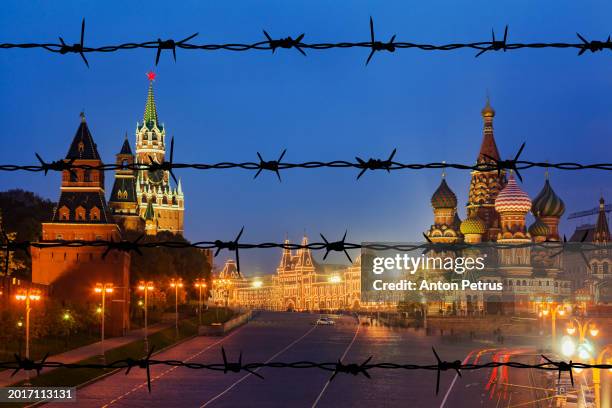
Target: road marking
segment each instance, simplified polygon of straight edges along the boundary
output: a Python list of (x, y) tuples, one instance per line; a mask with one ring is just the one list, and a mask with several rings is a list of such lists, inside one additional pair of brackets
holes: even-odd
[[(201, 408), (205, 407), (224, 395), (247, 378), (252, 375), (250, 372), (236, 381), (223, 391), (199, 407)], [(315, 325), (300, 337), (275, 354), (266, 361), (264, 363), (265, 365), (283, 353), (296, 344), (312, 332), (317, 326)], [(254, 370), (253, 369), (253, 373), (259, 371), (261, 367)]]
[[(198, 356), (216, 345), (228, 339), (243, 329), (241, 327), (228, 335), (213, 343), (207, 346), (203, 349), (192, 355), (183, 361), (187, 362)], [(102, 408), (105, 408), (117, 402), (132, 393), (142, 388), (147, 385), (147, 382), (143, 382), (125, 393), (119, 396), (112, 400), (108, 403), (102, 406)], [(178, 366), (175, 366), (151, 378), (151, 383), (178, 368)]]
[[(440, 408), (443, 408), (453, 387), (457, 380), (458, 376), (456, 373), (443, 399), (440, 405)], [(466, 364), (471, 356), (475, 351), (475, 350), (468, 353), (462, 364)]]
[[(360, 326), (359, 322), (358, 324), (357, 322), (357, 327), (353, 337), (351, 341), (344, 351), (344, 352), (340, 359), (340, 362), (342, 362), (355, 341), (359, 332)], [(326, 383), (318, 396), (314, 402), (311, 408), (315, 408), (330, 384), (331, 380), (331, 376)]]

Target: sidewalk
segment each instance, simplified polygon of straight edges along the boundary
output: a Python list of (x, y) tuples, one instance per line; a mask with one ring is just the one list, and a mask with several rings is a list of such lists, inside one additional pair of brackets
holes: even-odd
[[(48, 361), (67, 363), (75, 363), (100, 354), (101, 350), (101, 342), (97, 342), (59, 354), (50, 356), (46, 360)], [(106, 351), (117, 348), (141, 339), (144, 337), (144, 329), (131, 330), (126, 336), (105, 339), (104, 346)], [(0, 387), (4, 387), (26, 379), (27, 377), (26, 373), (22, 371), (18, 372), (13, 378), (11, 376), (14, 370), (5, 370), (0, 372)], [(149, 325), (148, 332), (151, 335), (163, 329), (174, 326), (172, 324), (164, 323)], [(41, 369), (41, 374), (53, 370), (54, 368)], [(36, 372), (30, 372), (30, 376), (36, 376)]]

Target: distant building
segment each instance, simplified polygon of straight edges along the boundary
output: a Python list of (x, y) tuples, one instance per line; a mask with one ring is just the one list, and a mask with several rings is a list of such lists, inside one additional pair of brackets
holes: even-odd
[[(32, 281), (37, 284), (50, 285), (50, 292), (54, 298), (83, 303), (100, 301), (94, 295), (93, 288), (97, 282), (113, 284), (116, 288), (108, 304), (112, 316), (107, 327), (110, 335), (122, 335), (129, 327), (129, 277), (130, 253), (113, 251), (104, 257), (106, 248), (101, 246), (63, 246), (59, 247), (32, 247)], [(121, 232), (107, 205), (104, 193), (104, 172), (96, 169), (79, 169), (63, 170), (59, 203), (51, 221), (42, 224), (42, 244), (46, 241), (67, 240), (93, 241), (97, 240), (120, 241)], [(84, 116), (81, 113), (81, 121), (65, 158), (77, 165), (101, 166), (102, 162)]]
[[(231, 306), (247, 307), (286, 311), (315, 311), (322, 310), (355, 309), (360, 308), (361, 276), (361, 267), (359, 258), (352, 266), (320, 264), (313, 260), (310, 248), (298, 249), (295, 254), (289, 249), (284, 249), (275, 275), (252, 278), (246, 278), (239, 275), (234, 260), (228, 260), (223, 269), (215, 280), (211, 294), (213, 302), (220, 304), (226, 302)], [(309, 243), (305, 236), (302, 241), (302, 246)]]
[(584, 289), (581, 293), (581, 300), (585, 308), (590, 304), (603, 311), (612, 312), (612, 250), (608, 247), (612, 243), (609, 225), (606, 215), (605, 199), (600, 197), (596, 223), (578, 226), (570, 238), (570, 242), (581, 242), (590, 243), (603, 246), (601, 250), (590, 250), (582, 253), (574, 252), (565, 254), (567, 269), (576, 286)]

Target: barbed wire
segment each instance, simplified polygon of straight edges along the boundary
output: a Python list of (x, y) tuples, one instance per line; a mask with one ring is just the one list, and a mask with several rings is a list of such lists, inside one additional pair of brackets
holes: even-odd
[(125, 375), (129, 374), (134, 367), (146, 370), (148, 389), (151, 393), (151, 379), (150, 368), (156, 366), (182, 367), (193, 370), (207, 370), (228, 373), (237, 373), (244, 372), (255, 375), (261, 379), (266, 379), (263, 375), (255, 371), (262, 368), (285, 369), (318, 369), (331, 373), (330, 382), (339, 374), (362, 375), (368, 379), (372, 378), (371, 370), (419, 370), (436, 371), (436, 396), (439, 392), (441, 374), (446, 371), (455, 371), (461, 378), (461, 370), (467, 371), (505, 367), (520, 369), (533, 369), (551, 371), (557, 371), (559, 380), (563, 372), (569, 373), (572, 386), (574, 385), (573, 369), (612, 369), (612, 364), (594, 364), (570, 361), (555, 361), (544, 355), (540, 356), (546, 361), (535, 364), (530, 364), (511, 361), (494, 361), (480, 364), (464, 363), (460, 360), (447, 361), (440, 358), (434, 347), (431, 347), (436, 360), (433, 364), (396, 363), (388, 362), (372, 362), (374, 356), (369, 356), (365, 361), (345, 364), (339, 359), (335, 362), (322, 362), (306, 361), (284, 362), (277, 361), (244, 363), (241, 351), (236, 362), (228, 359), (225, 347), (221, 347), (222, 363), (206, 363), (188, 362), (177, 360), (158, 360), (152, 358), (154, 347), (144, 358), (127, 358), (114, 361), (110, 363), (66, 363), (54, 361), (48, 361), (48, 354), (39, 361), (31, 360), (15, 353), (13, 361), (0, 362), (0, 369), (13, 370), (12, 377), (21, 371), (35, 371), (39, 376), (43, 369), (48, 368), (119, 370), (125, 369)]
[(341, 240), (331, 241), (321, 234), (322, 241), (303, 244), (284, 242), (280, 243), (276, 242), (246, 243), (240, 241), (244, 231), (244, 225), (234, 240), (228, 241), (219, 240), (190, 242), (182, 240), (173, 240), (146, 241), (142, 235), (133, 240), (66, 240), (24, 241), (10, 240), (6, 235), (0, 243), (0, 249), (8, 255), (11, 251), (24, 251), (27, 255), (29, 248), (88, 247), (106, 248), (101, 257), (105, 258), (111, 251), (132, 252), (142, 255), (142, 249), (149, 248), (159, 248), (182, 249), (191, 248), (216, 250), (214, 256), (218, 255), (222, 249), (235, 254), (238, 272), (240, 272), (239, 250), (244, 249), (287, 249), (292, 250), (305, 249), (318, 251), (325, 250), (324, 261), (330, 252), (344, 253), (348, 260), (353, 263), (348, 250), (359, 250), (411, 252), (416, 251), (440, 253), (449, 252), (457, 253), (464, 250), (509, 249), (515, 249), (528, 248), (552, 252), (548, 257), (552, 258), (564, 253), (574, 253), (580, 255), (589, 268), (590, 267), (586, 255), (593, 252), (612, 250), (612, 243), (585, 242), (587, 233), (582, 237), (582, 241), (576, 242), (568, 241), (564, 236), (564, 241), (523, 242), (515, 243), (494, 242), (472, 243), (463, 242), (459, 243), (444, 243), (432, 242), (428, 236), (424, 234), (425, 242), (419, 243), (372, 243), (368, 242), (354, 243), (346, 242), (347, 230)]
[(39, 43), (0, 43), (0, 49), (42, 49), (52, 53), (63, 55), (70, 54), (78, 54), (88, 68), (90, 66), (85, 54), (98, 53), (108, 53), (126, 50), (145, 49), (156, 50), (154, 64), (158, 65), (162, 51), (171, 51), (176, 63), (176, 49), (192, 51), (215, 51), (222, 50), (235, 52), (258, 51), (271, 51), (274, 55), (277, 49), (295, 49), (304, 56), (307, 56), (306, 50), (321, 51), (335, 49), (358, 48), (371, 49), (364, 64), (368, 65), (375, 53), (385, 51), (393, 54), (396, 50), (413, 49), (424, 51), (454, 51), (464, 49), (476, 51), (475, 58), (485, 53), (501, 51), (505, 52), (523, 49), (576, 49), (579, 57), (587, 51), (594, 53), (612, 49), (612, 42), (609, 35), (605, 41), (597, 40), (588, 40), (579, 33), (575, 33), (579, 41), (573, 42), (524, 42), (508, 43), (508, 25), (505, 26), (503, 39), (497, 39), (493, 29), (491, 38), (484, 41), (470, 42), (457, 42), (445, 44), (430, 44), (396, 40), (395, 33), (387, 43), (377, 39), (375, 35), (374, 22), (370, 16), (369, 25), (369, 41), (351, 41), (310, 43), (304, 42), (305, 33), (301, 33), (294, 38), (292, 36), (273, 38), (266, 30), (262, 30), (263, 34), (262, 40), (249, 43), (196, 44), (189, 41), (199, 36), (199, 31), (180, 40), (159, 38), (142, 42), (128, 42), (114, 45), (94, 46), (86, 46), (85, 41), (85, 18), (81, 22), (80, 41), (71, 45), (66, 43), (63, 38), (59, 35), (59, 43), (43, 42)]
[(374, 158), (364, 159), (360, 157), (355, 157), (355, 161), (339, 160), (327, 161), (310, 161), (294, 163), (288, 162), (281, 162), (288, 150), (283, 150), (278, 160), (264, 160), (260, 152), (257, 152), (259, 162), (222, 162), (210, 164), (202, 163), (173, 163), (174, 139), (171, 145), (170, 160), (165, 160), (160, 163), (152, 159), (147, 163), (118, 163), (96, 165), (76, 163), (74, 159), (63, 159), (47, 162), (37, 152), (35, 155), (40, 164), (30, 165), (4, 164), (0, 166), (0, 171), (12, 172), (16, 171), (35, 172), (43, 172), (46, 176), (49, 171), (58, 172), (80, 170), (115, 171), (120, 170), (145, 171), (168, 171), (175, 180), (174, 169), (216, 170), (239, 169), (255, 171), (254, 179), (258, 177), (263, 170), (274, 173), (281, 182), (280, 171), (291, 169), (346, 168), (359, 169), (356, 179), (360, 179), (366, 171), (383, 170), (387, 172), (402, 170), (444, 169), (449, 168), (461, 170), (480, 171), (495, 171), (499, 172), (509, 170), (517, 174), (518, 178), (522, 181), (521, 170), (533, 168), (551, 168), (568, 171), (587, 170), (595, 170), (612, 171), (612, 163), (591, 163), (585, 164), (574, 162), (561, 162), (555, 163), (535, 161), (519, 160), (526, 143), (522, 144), (514, 157), (509, 159), (501, 159), (488, 156), (483, 160), (471, 165), (459, 163), (438, 162), (422, 163), (405, 163), (392, 160), (397, 152), (395, 148), (387, 159)]

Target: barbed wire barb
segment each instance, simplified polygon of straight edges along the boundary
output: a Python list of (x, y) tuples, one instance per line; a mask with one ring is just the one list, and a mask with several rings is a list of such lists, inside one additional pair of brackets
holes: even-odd
[(514, 171), (521, 182), (523, 181), (522, 177), (517, 166), (518, 160), (520, 156), (524, 149), (526, 143), (524, 141), (513, 159), (503, 160), (498, 159), (486, 154), (483, 154), (484, 156), (495, 163), (495, 167), (498, 171), (498, 175), (501, 175), (501, 171), (505, 169), (506, 170)]
[(372, 58), (375, 52), (380, 51), (384, 51), (395, 52), (395, 46), (394, 41), (397, 35), (393, 35), (388, 43), (384, 43), (380, 41), (376, 41), (375, 36), (373, 19), (370, 15), (369, 26), (370, 24), (370, 32), (371, 44), (370, 42), (371, 51), (366, 61), (365, 65), (367, 66)]
[(261, 156), (260, 152), (257, 152), (257, 155), (260, 161), (259, 164), (259, 168), (257, 172), (254, 176), (254, 179), (258, 177), (262, 170), (266, 170), (275, 172), (278, 178), (279, 182), (283, 182), (282, 181), (279, 171), (279, 165), (283, 158), (286, 152), (286, 149), (284, 149), (278, 159), (278, 160), (265, 161)]
[(496, 51), (503, 50), (505, 53), (507, 50), (507, 44), (508, 28), (507, 24), (504, 31), (503, 41), (496, 40), (495, 35), (494, 29), (491, 30), (492, 34), (492, 39), (489, 47), (483, 49), (474, 56), (477, 57), (488, 51)]
[(454, 369), (460, 378), (461, 376), (460, 368), (463, 366), (461, 360), (456, 360), (452, 362), (442, 361), (438, 355), (434, 347), (432, 345), (432, 350), (436, 358), (437, 362), (437, 370), (436, 391), (436, 395), (438, 395), (439, 391), (440, 380), (441, 372), (450, 369)]
[(357, 167), (362, 169), (356, 178), (358, 179), (368, 170), (372, 170), (385, 169), (389, 174), (393, 163), (393, 159), (396, 153), (397, 149), (395, 147), (387, 160), (382, 160), (378, 159), (370, 158), (367, 162), (362, 159), (358, 157), (355, 157), (358, 163)]
[(298, 51), (304, 56), (308, 56), (307, 55), (300, 46), (301, 42), (305, 35), (304, 32), (294, 39), (290, 36), (276, 40), (272, 39), (266, 30), (263, 31), (273, 55), (278, 47), (287, 49), (294, 48)]
[(322, 259), (325, 260), (331, 251), (344, 252), (349, 261), (349, 262), (353, 263), (352, 259), (347, 251), (346, 243), (345, 242), (347, 234), (347, 230), (346, 230), (343, 237), (340, 241), (330, 242), (325, 238), (323, 234), (319, 234), (325, 243), (324, 247), (326, 251)]
[(612, 49), (612, 44), (610, 34), (605, 42), (595, 40), (591, 41), (587, 41), (580, 33), (576, 33), (577, 36), (583, 43), (578, 53), (578, 57), (584, 54), (588, 50), (594, 53), (599, 51), (603, 51), (605, 49)]
[(219, 240), (214, 241), (214, 244), (217, 249), (214, 255), (216, 257), (219, 253), (221, 249), (226, 249), (231, 252), (235, 252), (236, 258), (237, 271), (240, 275), (241, 269), (240, 269), (239, 246), (240, 248), (239, 242), (244, 230), (244, 226), (243, 226), (236, 237), (235, 240), (226, 242)]
[(147, 382), (148, 392), (151, 393), (151, 378), (150, 371), (151, 361), (151, 357), (155, 349), (155, 344), (150, 349), (145, 358), (137, 359), (127, 358), (125, 361), (127, 365), (125, 375), (128, 375), (133, 367), (138, 367), (146, 370)]
[(567, 371), (569, 372), (571, 383), (573, 387), (574, 385), (573, 373), (572, 368), (574, 363), (570, 359), (569, 363), (563, 362), (565, 361), (554, 362), (544, 355), (542, 355), (542, 359), (543, 358), (550, 364), (558, 368), (558, 380), (560, 380), (562, 372)]
[(164, 41), (158, 38), (157, 43), (158, 43), (156, 56), (156, 60), (155, 65), (157, 66), (159, 61), (162, 50), (172, 50), (174, 62), (176, 62), (176, 47), (184, 45), (190, 40), (197, 36), (200, 33), (196, 33), (177, 42), (172, 39), (164, 40)]
[(248, 367), (243, 366), (242, 361), (242, 351), (240, 352), (238, 362), (234, 363), (228, 361), (224, 347), (222, 345), (221, 349), (223, 361), (223, 366), (224, 364), (223, 370), (224, 374), (231, 372), (238, 373), (242, 371), (245, 371), (260, 378), (261, 379), (265, 379), (262, 375), (258, 373), (254, 370), (252, 370)]
[(74, 53), (78, 53), (88, 68), (89, 68), (89, 64), (84, 54), (84, 49), (85, 49), (84, 45), (85, 25), (85, 20), (83, 17), (82, 22), (80, 37), (80, 43), (76, 43), (71, 46), (67, 45), (61, 36), (59, 38), (61, 44), (60, 48), (58, 52), (63, 55), (69, 53), (69, 52)]
[(364, 362), (360, 364), (352, 363), (344, 365), (339, 358), (334, 371), (330, 379), (330, 382), (333, 381), (337, 374), (341, 372), (351, 374), (356, 376), (362, 373), (366, 378), (371, 379), (371, 377), (367, 370), (369, 369), (368, 364), (374, 356), (369, 356)]

